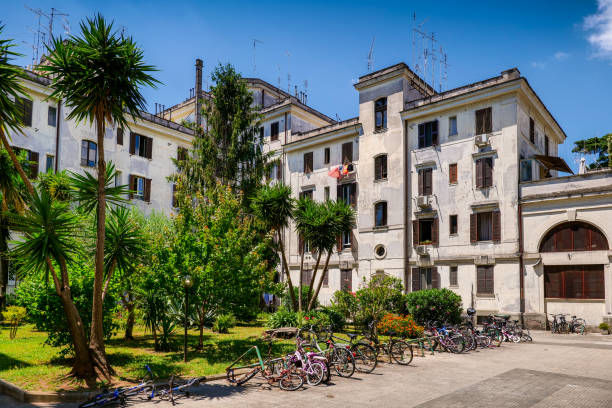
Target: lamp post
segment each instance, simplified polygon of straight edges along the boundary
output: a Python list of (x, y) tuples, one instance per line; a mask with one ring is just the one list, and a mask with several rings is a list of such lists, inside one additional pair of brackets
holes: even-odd
[(184, 362), (187, 362), (187, 342), (188, 320), (188, 290), (192, 287), (193, 283), (192, 279), (190, 275), (185, 275), (182, 279), (182, 284), (185, 290), (185, 304), (184, 327)]

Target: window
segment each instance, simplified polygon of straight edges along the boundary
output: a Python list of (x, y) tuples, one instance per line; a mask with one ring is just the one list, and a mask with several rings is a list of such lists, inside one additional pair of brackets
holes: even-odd
[(329, 271), (327, 271), (323, 273), (323, 278), (322, 286), (324, 287), (328, 287), (329, 285)]
[(313, 275), (313, 270), (304, 270), (301, 276), (301, 284), (304, 285), (310, 285), (311, 280)]
[(117, 145), (123, 145), (124, 128), (117, 128), (116, 141)]
[(387, 178), (387, 155), (382, 155), (375, 157), (374, 161), (375, 169), (375, 180), (386, 180)]
[(458, 232), (458, 216), (456, 215), (450, 215), (449, 218), (449, 231), (450, 235), (456, 235)]
[(32, 120), (33, 102), (30, 100), (25, 98), (21, 98), (17, 97), (15, 104), (21, 116), (21, 123), (25, 126), (29, 127), (32, 126)]
[(273, 122), (271, 125), (271, 141), (277, 141), (279, 138), (279, 122)]
[(94, 142), (86, 140), (82, 140), (81, 157), (81, 166), (93, 167), (97, 164), (97, 144)]
[(529, 139), (532, 144), (535, 144), (535, 123), (533, 119), (531, 118), (529, 118)]
[(54, 171), (54, 167), (55, 157), (52, 155), (46, 155), (46, 166), (45, 171), (47, 172)]
[(352, 248), (351, 247), (352, 240), (351, 237), (351, 232), (346, 232), (345, 230), (342, 235), (342, 249)]
[(330, 148), (328, 147), (324, 149), (324, 164), (329, 164), (330, 162)]
[(341, 199), (347, 204), (354, 206), (356, 205), (356, 201), (357, 185), (356, 183), (347, 183), (345, 184), (339, 184), (337, 187), (337, 199)]
[(494, 265), (478, 265), (477, 268), (477, 294), (483, 294), (490, 295), (494, 294)]
[(309, 152), (304, 154), (303, 159), (304, 157), (304, 173), (308, 174), (313, 172), (313, 152)]
[(420, 169), (418, 172), (418, 190), (419, 196), (424, 196), (432, 194), (432, 171), (431, 167), (426, 169)]
[(458, 267), (456, 266), (451, 266), (449, 269), (449, 286), (458, 286)]
[(152, 145), (153, 139), (145, 136), (134, 133), (130, 133), (130, 154), (138, 155), (145, 158), (152, 159)]
[(341, 285), (341, 290), (351, 292), (352, 290), (352, 269), (341, 269), (340, 271)]
[(115, 187), (121, 186), (122, 180), (122, 174), (120, 171), (116, 171), (115, 176), (115, 178), (114, 183)]
[(313, 195), (314, 191), (313, 189), (308, 189), (310, 190), (305, 190), (301, 192), (300, 191), (299, 197), (300, 199), (305, 198), (307, 198), (311, 200), (313, 199)]
[(130, 199), (134, 198), (135, 199), (141, 200), (146, 202), (150, 202), (151, 192), (151, 179), (147, 179), (140, 176), (130, 175), (130, 188), (131, 190), (130, 195)]
[(457, 127), (457, 117), (455, 116), (449, 118), (449, 136), (454, 136), (458, 134)]
[(438, 121), (436, 120), (434, 121), (427, 122), (418, 125), (418, 148), (423, 148), (438, 144)]
[(440, 288), (440, 281), (438, 272), (436, 267), (430, 267), (428, 268), (412, 268), (412, 291), (424, 290), (425, 289)]
[(533, 179), (532, 176), (532, 160), (528, 159), (524, 159), (526, 160), (521, 160), (520, 165), (520, 181), (530, 181)]
[(501, 241), (500, 212), (497, 210), (489, 212), (482, 212), (471, 214), (470, 219), (470, 239), (472, 243), (480, 241)]
[(383, 130), (387, 128), (387, 97), (381, 98), (375, 101), (375, 130)]
[(352, 163), (353, 159), (353, 142), (349, 142), (347, 143), (342, 144), (342, 164), (345, 164)]
[(24, 167), (27, 172), (30, 179), (34, 180), (38, 176), (39, 168), (39, 153), (37, 152), (31, 151), (27, 149), (23, 149), (18, 147), (12, 147), (16, 155), (20, 155), (22, 151), (26, 151), (26, 158), (27, 162)]
[(188, 156), (188, 149), (180, 146), (177, 149), (177, 161), (181, 162), (186, 160)]
[(438, 239), (438, 217), (434, 218), (427, 218), (415, 220), (413, 222), (413, 246), (422, 245), (438, 245), (439, 240)]
[(263, 140), (264, 138), (264, 127), (262, 126), (260, 127), (259, 128), (259, 136), (260, 140)]
[(545, 278), (545, 298), (551, 298), (582, 299), (605, 299), (604, 270), (603, 265), (566, 265), (562, 266), (545, 266), (544, 272)]
[(589, 224), (581, 222), (566, 222), (550, 230), (545, 236), (540, 246), (540, 252), (560, 252), (583, 251), (587, 251), (608, 250), (608, 244), (607, 240), (601, 231), (595, 227)]
[(544, 145), (545, 155), (548, 156), (549, 156), (549, 143), (549, 137), (546, 135), (544, 135)]
[(330, 188), (331, 187), (328, 186), (324, 187), (324, 197), (325, 201), (331, 200), (330, 199)]
[(48, 124), (49, 126), (56, 127), (57, 123), (57, 108), (52, 106), (49, 106), (48, 109)]
[(476, 160), (476, 188), (484, 188), (491, 187), (493, 183), (492, 184), (493, 157), (487, 157)]
[(457, 184), (458, 180), (457, 168), (457, 164), (455, 163), (451, 163), (453, 164), (449, 164), (449, 184)]
[(378, 227), (386, 226), (387, 224), (387, 202), (380, 202), (375, 204), (375, 226)]
[(476, 126), (475, 133), (476, 135), (487, 134), (492, 132), (492, 111), (491, 106), (487, 108), (478, 110), (475, 113), (475, 117)]
[(375, 252), (376, 257), (380, 259), (384, 258), (386, 254), (386, 249), (384, 245), (380, 245), (380, 244), (376, 246), (374, 250)]

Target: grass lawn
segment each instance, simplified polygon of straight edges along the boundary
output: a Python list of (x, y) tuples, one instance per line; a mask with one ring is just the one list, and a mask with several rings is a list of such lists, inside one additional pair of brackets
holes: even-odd
[[(260, 340), (261, 335), (265, 328), (259, 325), (254, 326), (237, 326), (230, 330), (230, 334), (218, 334), (207, 330), (204, 334), (204, 347), (201, 351), (194, 348), (198, 343), (198, 333), (195, 329), (188, 332), (188, 363), (184, 363), (182, 349), (183, 339), (182, 330), (177, 330), (173, 338), (173, 352), (156, 352), (153, 348), (153, 339), (151, 333), (146, 333), (142, 327), (135, 327), (134, 333), (135, 341), (124, 341), (120, 332), (105, 344), (110, 363), (117, 373), (112, 383), (121, 385), (127, 383), (137, 382), (146, 372), (144, 365), (148, 364), (158, 378), (165, 379), (172, 375), (190, 377), (224, 373), (225, 368), (252, 345), (258, 345), (263, 355), (268, 351), (267, 343)], [(70, 361), (60, 357), (58, 348), (43, 345), (47, 334), (35, 330), (32, 325), (24, 325), (19, 328), (15, 340), (10, 340), (8, 326), (0, 326), (0, 377), (27, 390), (40, 391), (74, 390), (84, 388), (84, 384), (67, 376), (71, 368)], [(276, 356), (293, 350), (293, 341), (283, 341), (274, 343), (271, 354)]]

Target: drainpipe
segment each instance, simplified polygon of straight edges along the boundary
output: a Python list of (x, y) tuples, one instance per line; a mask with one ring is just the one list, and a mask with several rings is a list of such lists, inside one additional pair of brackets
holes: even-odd
[(409, 174), (410, 174), (409, 161), (408, 130), (408, 125), (406, 120), (404, 120), (404, 134), (403, 138), (404, 148), (404, 169), (403, 173), (404, 199), (404, 269), (405, 291), (408, 292), (412, 290), (410, 278), (408, 279), (410, 268), (409, 262), (410, 258), (410, 252), (409, 237), (411, 229), (409, 227), (410, 221), (410, 210), (408, 206), (410, 202), (410, 187), (411, 189)]
[(284, 114), (284, 139), (285, 139), (284, 143), (286, 144), (287, 143), (287, 139), (288, 123), (287, 124), (288, 115), (286, 111)]
[(195, 105), (196, 113), (195, 111), (196, 124), (197, 128), (201, 126), (201, 103), (202, 85), (202, 81), (203, 61), (200, 59), (196, 59), (196, 73), (195, 96)]
[(57, 111), (56, 116), (57, 114), (56, 125), (56, 136), (55, 157), (54, 170), (57, 174), (58, 171), (59, 161), (59, 150), (60, 136), (60, 132), (61, 120), (60, 122), (61, 114), (61, 105), (62, 101), (63, 100), (59, 99), (57, 105)]
[(519, 249), (519, 262), (520, 284), (520, 318), (521, 324), (524, 328), (525, 298), (524, 270), (523, 253), (523, 229), (522, 208), (520, 192), (520, 183), (519, 181), (518, 190), (518, 208), (517, 212), (518, 216)]

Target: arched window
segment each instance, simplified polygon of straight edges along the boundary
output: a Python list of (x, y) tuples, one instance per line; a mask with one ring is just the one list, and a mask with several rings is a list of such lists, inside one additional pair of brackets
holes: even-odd
[(587, 251), (608, 250), (608, 243), (603, 233), (595, 227), (589, 224), (582, 222), (566, 222), (554, 228), (548, 232), (542, 241), (540, 247), (540, 252), (559, 252), (582, 251)]
[(375, 101), (375, 130), (383, 130), (387, 128), (387, 98), (383, 97)]
[(379, 202), (375, 204), (375, 226), (378, 227), (386, 226), (387, 224), (387, 202)]

